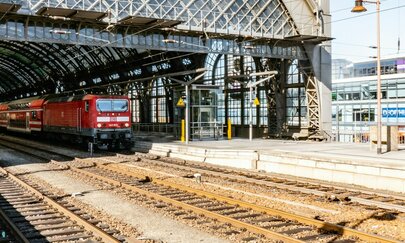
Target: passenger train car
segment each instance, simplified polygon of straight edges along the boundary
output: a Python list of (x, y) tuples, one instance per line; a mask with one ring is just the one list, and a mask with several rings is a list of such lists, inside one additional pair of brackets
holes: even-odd
[(108, 145), (109, 148), (123, 146), (126, 148), (132, 147), (132, 135), (130, 117), (130, 103), (127, 97), (123, 96), (91, 95), (63, 96), (48, 95), (18, 100), (0, 104), (0, 127), (9, 131), (44, 135), (51, 136), (86, 144), (90, 141), (96, 145)]

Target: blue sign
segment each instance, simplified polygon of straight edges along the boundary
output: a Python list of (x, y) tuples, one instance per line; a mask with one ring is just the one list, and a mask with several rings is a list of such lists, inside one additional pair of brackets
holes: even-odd
[(405, 118), (405, 108), (383, 108), (382, 111), (382, 117), (389, 118)]

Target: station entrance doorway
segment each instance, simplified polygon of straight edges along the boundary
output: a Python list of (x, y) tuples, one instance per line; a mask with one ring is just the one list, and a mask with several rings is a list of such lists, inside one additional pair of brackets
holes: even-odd
[(192, 140), (215, 139), (219, 139), (223, 137), (223, 126), (222, 122), (218, 121), (218, 96), (221, 91), (220, 86), (216, 85), (205, 85), (195, 84), (191, 86), (191, 102), (190, 106), (191, 110), (190, 123), (190, 134)]

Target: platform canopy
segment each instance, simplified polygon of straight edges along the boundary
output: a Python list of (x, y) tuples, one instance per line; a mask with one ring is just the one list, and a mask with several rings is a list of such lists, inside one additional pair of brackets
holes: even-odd
[(7, 3), (0, 3), (0, 13), (16, 13), (21, 7), (21, 5), (20, 4), (16, 4), (12, 3), (13, 4)]
[(118, 23), (121, 24), (125, 25), (136, 26), (145, 28), (149, 28), (155, 25), (159, 28), (172, 27), (179, 25), (182, 21), (174, 20), (167, 20), (163, 19), (146, 17), (134, 16), (128, 16), (124, 18), (119, 20)]
[(102, 19), (106, 17), (108, 14), (107, 12), (102, 12), (83, 10), (65, 8), (45, 7), (41, 7), (36, 13), (37, 15), (41, 16), (60, 17), (76, 19), (93, 20), (97, 21)]
[[(181, 0), (156, 1), (148, 0), (133, 1), (121, 0), (102, 1), (70, 0), (63, 1), (55, 0), (44, 1), (40, 0), (14, 1), (7, 1), (0, 2), (0, 12), (2, 16), (0, 20), (0, 100), (16, 99), (42, 93), (76, 90), (95, 84), (106, 83), (111, 84), (126, 79), (130, 81), (131, 73), (125, 73), (151, 66), (147, 62), (156, 62), (155, 66), (159, 66), (167, 57), (171, 57), (169, 68), (174, 72), (183, 71), (183, 63), (193, 62), (194, 57), (211, 53), (246, 56), (262, 58), (308, 59), (303, 48), (303, 43), (314, 45), (329, 40), (323, 33), (320, 15), (319, 8), (315, 0), (289, 0), (259, 1), (254, 4), (247, 0), (231, 2), (225, 5), (221, 2), (194, 0), (187, 1)], [(140, 63), (130, 67), (134, 61)], [(152, 54), (157, 56), (148, 57)]]
[(249, 103), (246, 83), (266, 77), (251, 74), (275, 70), (279, 75), (261, 82), (257, 90), (262, 107), (257, 109), (255, 121), (267, 124), (269, 133), (276, 136), (306, 127), (314, 135), (325, 136), (319, 132), (329, 126), (328, 115), (322, 112), (328, 107), (320, 104), (331, 97), (329, 93), (330, 81), (329, 73), (330, 57), (329, 45), (319, 45), (330, 40), (330, 22), (329, 1), (306, 0), (236, 1), (176, 0), (157, 1), (153, 0), (100, 0), (96, 1), (82, 0), (5, 0), (0, 2), (0, 103), (44, 94), (65, 93), (90, 93), (130, 94), (139, 108), (139, 122), (175, 122), (176, 110), (172, 104), (186, 83), (220, 85), (225, 95), (221, 112), (226, 120), (232, 116), (241, 127), (246, 125), (247, 108)]
[[(195, 69), (200, 64), (201, 54), (194, 54), (175, 52), (167, 52), (91, 46), (68, 45), (53, 43), (24, 43), (13, 41), (0, 42), (0, 52), (1, 72), (0, 91), (2, 101), (10, 100), (44, 94), (69, 91), (74, 92), (106, 92), (106, 89), (115, 89), (110, 91), (124, 94), (132, 83), (138, 81), (150, 80), (150, 77), (157, 76), (163, 77), (178, 72)], [(179, 72), (178, 76), (185, 75)], [(186, 60), (181, 62), (178, 60)]]

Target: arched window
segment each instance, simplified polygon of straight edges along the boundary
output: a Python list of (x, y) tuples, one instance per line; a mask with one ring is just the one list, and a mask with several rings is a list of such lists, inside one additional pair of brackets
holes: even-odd
[(300, 70), (300, 66), (298, 60), (292, 60), (288, 72), (287, 80), (286, 105), (286, 121), (289, 126), (297, 126), (301, 127), (307, 125), (307, 114), (306, 97), (306, 93), (304, 83), (304, 78), (303, 74)]

